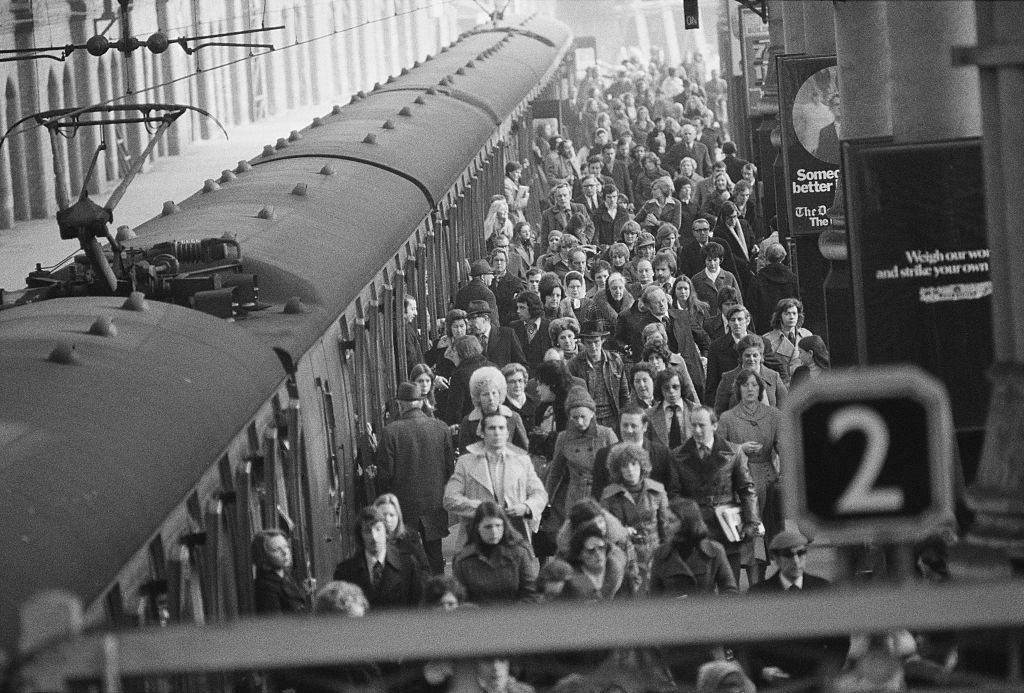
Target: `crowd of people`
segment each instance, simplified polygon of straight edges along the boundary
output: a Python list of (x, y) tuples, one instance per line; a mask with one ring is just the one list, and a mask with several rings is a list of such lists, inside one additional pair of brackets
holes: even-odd
[[(684, 67), (626, 62), (611, 81), (590, 70), (579, 90), (586, 154), (578, 157), (573, 141), (541, 128), (532, 161), (550, 194), (538, 218), (531, 218), (522, 163), (508, 164), (504, 189), (495, 195), (484, 227), (489, 254), (470, 263), (470, 281), (460, 289), (437, 340), (423, 353), (415, 336), (416, 301), (407, 297), (409, 379), (397, 388), (397, 416), (380, 432), (376, 453), (378, 498), (358, 515), (355, 554), (341, 563), (316, 600), (322, 609), (359, 616), (367, 610), (422, 606), (445, 609), (523, 603), (578, 602), (825, 588), (827, 581), (804, 572), (809, 540), (785, 521), (780, 505), (780, 408), (791, 391), (830, 368), (828, 350), (822, 338), (807, 331), (797, 283), (777, 236), (768, 233), (756, 197), (756, 167), (742, 158), (718, 127), (725, 90), (714, 71), (704, 83)], [(830, 645), (818, 643), (808, 650), (752, 653), (739, 666), (724, 648), (709, 648), (690, 661), (655, 670), (718, 690), (740, 690), (813, 672)], [(303, 593), (289, 578), (288, 540), (279, 532), (256, 537), (258, 612), (305, 610)], [(500, 661), (486, 670), (503, 672), (504, 691), (520, 686)], [(454, 527), (457, 553), (446, 563), (442, 542)]]

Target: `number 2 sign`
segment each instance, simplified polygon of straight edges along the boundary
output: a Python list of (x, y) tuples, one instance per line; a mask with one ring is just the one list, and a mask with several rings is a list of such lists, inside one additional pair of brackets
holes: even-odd
[(786, 517), (795, 517), (822, 541), (839, 544), (872, 541), (887, 543), (915, 541), (952, 516), (952, 451), (954, 432), (951, 410), (945, 388), (937, 379), (915, 366), (893, 366), (830, 373), (797, 388), (785, 402), (780, 444), (784, 474), (782, 483)]

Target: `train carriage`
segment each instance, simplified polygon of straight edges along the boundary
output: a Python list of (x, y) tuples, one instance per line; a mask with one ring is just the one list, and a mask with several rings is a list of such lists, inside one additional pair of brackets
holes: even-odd
[[(120, 294), (170, 268), (178, 273), (166, 302), (118, 296), (52, 298), (0, 311), (0, 339), (2, 466), (5, 472), (2, 548), (10, 558), (0, 569), (0, 623), (15, 623), (18, 606), (39, 589), (58, 588), (75, 593), (86, 602), (88, 622), (113, 624), (216, 620), (251, 611), (248, 539), (262, 527), (283, 527), (294, 537), (297, 578), (326, 581), (336, 563), (351, 550), (350, 520), (371, 462), (365, 433), (381, 428), (400, 373), (408, 372), (403, 353), (402, 295), (409, 293), (420, 301), (422, 333), (445, 311), (463, 276), (463, 260), (483, 250), (483, 221), (491, 194), (500, 193), (505, 161), (526, 159), (532, 131), (530, 104), (546, 90), (564, 91), (571, 35), (562, 23), (536, 16), (468, 33), (442, 52), (388, 80), (207, 183), (201, 191), (138, 228), (125, 256), (146, 260), (118, 270)], [(88, 266), (71, 273), (36, 278), (34, 299), (55, 291), (87, 293)], [(16, 629), (4, 629), (0, 646), (13, 647)]]

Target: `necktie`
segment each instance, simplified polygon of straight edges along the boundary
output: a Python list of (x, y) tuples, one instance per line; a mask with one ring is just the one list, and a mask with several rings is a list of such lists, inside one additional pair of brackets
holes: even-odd
[(669, 437), (669, 447), (674, 448), (678, 447), (682, 444), (681, 433), (681, 428), (678, 417), (679, 407), (678, 405), (672, 405), (669, 407), (671, 414)]
[(480, 334), (478, 337), (483, 353), (486, 354), (488, 346), (488, 336), (484, 334)]
[(710, 453), (710, 450), (705, 446), (698, 446), (698, 455), (701, 460), (706, 460)]
[(379, 561), (375, 561), (372, 570), (372, 574), (371, 578), (374, 586), (379, 586), (383, 576), (383, 564)]
[(801, 589), (798, 585), (794, 584), (792, 584), (787, 591), (792, 591), (796, 592), (801, 591)]

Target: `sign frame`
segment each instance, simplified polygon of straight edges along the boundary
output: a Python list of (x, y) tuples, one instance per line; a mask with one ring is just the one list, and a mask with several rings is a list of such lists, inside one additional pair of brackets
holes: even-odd
[[(989, 222), (984, 202), (982, 142), (975, 137), (910, 144), (896, 143), (889, 137), (843, 141), (842, 148), (846, 219), (849, 230), (849, 262), (856, 334), (857, 361), (863, 365), (911, 361), (936, 374), (957, 397), (952, 406), (957, 430), (982, 430), (986, 426), (991, 392), (990, 380), (979, 376), (994, 360), (992, 278), (988, 267), (990, 242), (985, 232)], [(926, 185), (893, 187), (892, 183), (913, 163), (929, 172)], [(936, 260), (940, 252), (961, 259)], [(928, 257), (912, 261), (910, 256), (922, 253)], [(933, 301), (926, 301), (923, 292), (931, 292)]]
[[(836, 55), (812, 56), (801, 54), (784, 54), (776, 57), (779, 95), (779, 127), (782, 144), (781, 149), (785, 178), (785, 196), (789, 235), (815, 237), (832, 227), (829, 211), (841, 198), (843, 187), (841, 162), (820, 158), (818, 123), (814, 123), (815, 152), (805, 146), (809, 122), (803, 124), (798, 133), (795, 122), (798, 98), (820, 91), (814, 86), (819, 76), (828, 76), (830, 83), (839, 76)], [(835, 120), (820, 132), (830, 129), (833, 138), (839, 137)], [(833, 91), (834, 84), (829, 84), (827, 93), (838, 98), (838, 91)], [(836, 150), (830, 153), (838, 158), (841, 154), (836, 138)], [(802, 114), (806, 105), (800, 103)]]
[[(796, 388), (783, 406), (780, 435), (783, 469), (782, 493), (785, 515), (793, 518), (820, 543), (836, 545), (859, 545), (869, 541), (881, 544), (899, 544), (921, 540), (935, 531), (936, 527), (954, 522), (953, 493), (953, 450), (955, 430), (948, 394), (941, 381), (917, 366), (905, 364), (829, 372)], [(854, 514), (843, 520), (823, 520), (809, 511), (804, 446), (803, 414), (814, 405), (849, 402), (852, 406), (864, 400), (890, 400), (911, 400), (925, 408), (928, 438), (921, 447), (928, 455), (930, 503), (927, 509), (914, 516), (865, 516)]]

